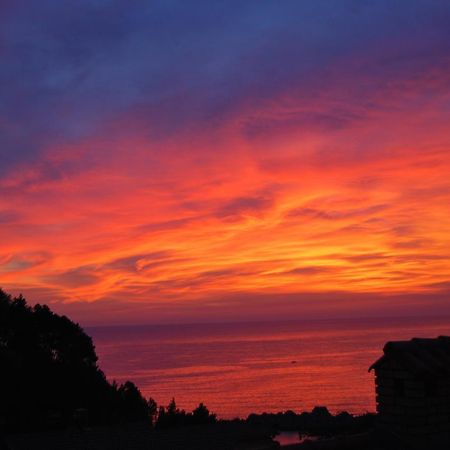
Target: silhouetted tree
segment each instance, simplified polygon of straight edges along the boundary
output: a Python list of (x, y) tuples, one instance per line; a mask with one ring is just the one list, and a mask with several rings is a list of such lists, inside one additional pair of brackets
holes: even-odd
[(180, 413), (180, 410), (177, 408), (175, 398), (172, 398), (172, 399), (167, 408), (167, 415), (172, 416), (174, 416)]
[(204, 425), (214, 423), (217, 421), (215, 414), (211, 414), (207, 408), (202, 402), (199, 406), (190, 413), (186, 413), (186, 411), (178, 408), (174, 397), (166, 408), (160, 406), (156, 423), (156, 427), (161, 429), (172, 428), (191, 425)]
[(154, 426), (156, 422), (158, 413), (158, 407), (156, 402), (153, 398), (149, 398), (148, 402), (147, 403), (148, 410), (148, 414), (150, 421), (150, 425)]
[(216, 416), (215, 414), (211, 414), (206, 406), (202, 403), (200, 403), (198, 407), (193, 410), (192, 415), (192, 423), (195, 424), (203, 424), (212, 423), (216, 422)]
[(121, 420), (148, 420), (148, 404), (133, 383), (127, 382), (119, 387), (115, 384), (110, 384), (97, 364), (97, 357), (92, 340), (79, 326), (66, 317), (55, 314), (45, 305), (28, 306), (25, 299), (21, 295), (14, 298), (0, 290), (0, 423), (8, 430), (26, 430), (65, 425), (74, 422), (74, 416), (82, 414), (91, 423), (106, 423)]
[(186, 411), (178, 409), (176, 402), (173, 397), (171, 401), (165, 410), (164, 406), (159, 408), (158, 419), (156, 424), (157, 428), (169, 428), (178, 427), (185, 424)]
[(141, 393), (137, 387), (131, 381), (127, 381), (118, 388), (118, 392), (122, 401), (122, 406), (124, 417), (127, 421), (136, 421), (149, 416), (149, 407), (147, 401), (143, 397)]

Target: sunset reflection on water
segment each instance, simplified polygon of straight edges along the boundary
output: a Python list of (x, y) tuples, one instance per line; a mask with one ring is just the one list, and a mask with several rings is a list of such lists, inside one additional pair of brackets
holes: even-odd
[(222, 324), (93, 328), (87, 330), (94, 338), (101, 365), (108, 378), (122, 381), (129, 379), (135, 382), (146, 397), (152, 396), (159, 404), (167, 405), (174, 396), (179, 407), (190, 411), (201, 401), (222, 418), (245, 417), (251, 413), (310, 410), (317, 405), (327, 406), (333, 413), (346, 410), (352, 413), (374, 412), (375, 406), (373, 375), (366, 371), (371, 363), (380, 356), (384, 343), (389, 340), (408, 339), (414, 336), (435, 336), (450, 333), (450, 319), (417, 319), (367, 320)]

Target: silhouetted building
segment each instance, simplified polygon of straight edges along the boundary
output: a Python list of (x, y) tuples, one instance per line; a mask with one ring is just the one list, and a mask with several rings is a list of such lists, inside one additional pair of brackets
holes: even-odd
[(379, 428), (383, 435), (404, 444), (407, 448), (450, 448), (450, 337), (441, 336), (434, 339), (424, 339), (414, 338), (409, 341), (388, 342), (383, 349), (384, 355), (373, 364), (368, 370), (375, 370), (376, 396)]

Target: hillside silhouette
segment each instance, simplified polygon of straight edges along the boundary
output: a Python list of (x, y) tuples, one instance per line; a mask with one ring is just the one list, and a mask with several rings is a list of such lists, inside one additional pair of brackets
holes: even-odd
[(87, 425), (108, 425), (121, 423), (144, 422), (159, 429), (163, 429), (205, 424), (213, 424), (218, 420), (202, 403), (190, 413), (177, 407), (174, 398), (167, 407), (159, 406), (152, 398), (146, 400), (133, 382), (127, 381), (119, 385), (115, 382), (110, 383), (98, 365), (98, 360), (93, 342), (80, 326), (64, 316), (53, 313), (48, 306), (38, 304), (33, 307), (29, 306), (23, 296), (13, 297), (0, 288), (0, 431), (10, 432), (37, 431), (74, 426), (81, 428)]
[(54, 313), (45, 305), (28, 306), (24, 296), (13, 297), (0, 289), (0, 427), (7, 431), (26, 431), (40, 429), (63, 427), (68, 425), (101, 424), (147, 420), (149, 416), (149, 405), (135, 385), (129, 381), (121, 385), (109, 383), (97, 364), (98, 360), (92, 340), (79, 326), (68, 318)]

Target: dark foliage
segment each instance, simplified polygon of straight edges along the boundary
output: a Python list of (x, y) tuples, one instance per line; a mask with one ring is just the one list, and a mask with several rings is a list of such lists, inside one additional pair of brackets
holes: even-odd
[(246, 422), (254, 425), (259, 425), (276, 430), (289, 430), (298, 431), (302, 433), (321, 436), (332, 436), (345, 433), (359, 433), (369, 431), (373, 429), (375, 423), (376, 415), (371, 413), (367, 413), (363, 415), (354, 416), (346, 412), (342, 412), (333, 416), (326, 407), (316, 407), (310, 412), (304, 412), (297, 414), (293, 411), (288, 410), (284, 412), (274, 413), (252, 414), (248, 416)]
[(203, 425), (216, 423), (217, 419), (215, 414), (211, 414), (207, 408), (202, 402), (199, 406), (189, 413), (183, 410), (178, 409), (174, 398), (172, 400), (166, 408), (162, 406), (159, 408), (155, 425), (159, 429), (175, 428), (184, 426), (197, 425)]
[(37, 305), (30, 308), (22, 296), (13, 298), (0, 289), (0, 426), (8, 431), (32, 430), (66, 426), (70, 424), (81, 425), (85, 423), (94, 424), (112, 423), (122, 421), (148, 420), (149, 416), (148, 404), (134, 384), (129, 381), (120, 386), (109, 383), (97, 364), (97, 358), (92, 340), (81, 328), (66, 317), (55, 314), (46, 306)]

